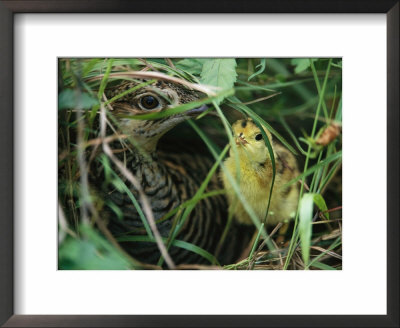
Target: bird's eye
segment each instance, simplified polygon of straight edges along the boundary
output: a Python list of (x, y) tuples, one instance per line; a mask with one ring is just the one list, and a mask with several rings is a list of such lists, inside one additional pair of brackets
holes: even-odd
[(263, 139), (262, 134), (258, 134), (255, 136), (255, 140), (259, 141)]
[(145, 95), (147, 96), (143, 96), (140, 100), (140, 103), (144, 109), (150, 110), (156, 108), (159, 104), (159, 102), (157, 98), (153, 96), (149, 95)]

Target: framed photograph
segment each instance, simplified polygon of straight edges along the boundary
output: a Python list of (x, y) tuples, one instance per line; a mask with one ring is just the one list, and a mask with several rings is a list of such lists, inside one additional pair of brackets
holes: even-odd
[(399, 1), (354, 1), (342, 4), (332, 1), (302, 3), (296, 1), (242, 2), (189, 4), (178, 2), (131, 3), (110, 1), (79, 3), (72, 1), (0, 1), (1, 47), (1, 121), (0, 196), (1, 219), (0, 322), (4, 327), (27, 326), (215, 326), (355, 326), (398, 327), (398, 163)]
[[(310, 269), (342, 270), (341, 190), (342, 58), (202, 58), (59, 58), (58, 175), (59, 219), (58, 270), (143, 269), (255, 270)], [(311, 136), (295, 137), (302, 134), (311, 127)], [(295, 147), (286, 139), (287, 134), (295, 143)], [(313, 212), (314, 202), (319, 209)], [(324, 75), (321, 85), (319, 75)], [(301, 147), (299, 140), (307, 145)]]

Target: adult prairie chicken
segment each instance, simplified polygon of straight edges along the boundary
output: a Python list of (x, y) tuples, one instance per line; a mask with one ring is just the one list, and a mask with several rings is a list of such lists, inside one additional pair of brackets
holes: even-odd
[[(205, 106), (162, 118), (149, 120), (133, 119), (138, 115), (156, 112), (162, 112), (169, 108), (197, 100), (205, 96), (180, 84), (159, 80), (124, 95), (112, 104), (112, 114), (117, 122), (118, 132), (127, 136), (131, 143), (126, 143), (122, 146), (117, 142), (113, 143), (114, 153), (131, 173), (138, 179), (141, 188), (149, 201), (154, 218), (157, 223), (157, 229), (165, 240), (169, 238), (174, 227), (174, 216), (165, 218), (166, 214), (192, 198), (204, 180), (213, 164), (211, 159), (197, 152), (194, 147), (183, 143), (170, 146), (168, 151), (156, 149), (158, 142), (163, 135), (178, 124), (204, 111)], [(122, 218), (118, 218), (111, 210), (103, 211), (102, 215), (107, 219), (109, 231), (120, 241), (123, 248), (136, 259), (145, 263), (156, 264), (160, 258), (159, 247), (153, 242), (146, 241), (144, 237), (148, 232), (128, 192), (102, 186), (104, 167), (98, 164), (92, 172), (92, 184), (99, 187), (106, 202), (112, 201), (122, 212)], [(224, 195), (219, 195), (202, 199), (194, 208), (176, 236), (176, 240), (192, 244), (214, 254), (226, 226), (228, 206)], [(250, 229), (233, 225), (230, 229), (224, 244), (220, 248), (218, 259), (221, 264), (230, 263), (237, 259), (250, 239)], [(168, 252), (175, 264), (204, 264), (208, 261), (192, 251), (172, 245)], [(106, 89), (105, 93), (108, 99), (121, 94), (143, 82), (143, 80), (134, 82), (122, 82)], [(122, 174), (120, 175), (135, 198), (140, 199), (139, 190)], [(207, 191), (223, 188), (216, 174), (208, 184)]]

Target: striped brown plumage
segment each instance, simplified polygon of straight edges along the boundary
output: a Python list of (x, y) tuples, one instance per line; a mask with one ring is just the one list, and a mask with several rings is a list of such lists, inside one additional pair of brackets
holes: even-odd
[[(146, 113), (138, 102), (143, 95), (162, 96), (163, 107), (154, 111), (162, 111), (167, 108), (199, 99), (201, 94), (169, 82), (158, 81), (152, 85), (143, 88), (120, 99), (112, 105), (114, 115), (119, 121), (121, 132), (132, 136), (145, 154), (133, 146), (122, 152), (115, 153), (125, 164), (127, 169), (138, 179), (145, 194), (148, 198), (156, 221), (160, 220), (169, 212), (194, 196), (213, 165), (213, 161), (207, 156), (192, 150), (183, 149), (178, 145), (166, 151), (157, 151), (157, 143), (164, 133), (191, 116), (187, 113), (175, 115), (160, 119), (144, 121), (118, 118), (118, 114), (136, 115)], [(225, 196), (220, 194), (200, 200), (184, 224), (176, 239), (188, 242), (214, 254), (227, 222), (228, 206)], [(125, 193), (110, 187), (106, 188), (102, 184), (104, 172), (102, 165), (97, 165), (92, 179), (93, 185), (101, 186), (105, 200), (114, 202), (124, 214), (120, 220), (111, 210), (104, 208), (103, 215), (107, 220), (109, 229), (115, 237), (128, 236), (143, 236), (147, 234), (142, 221), (130, 197)], [(252, 229), (233, 225), (230, 229), (225, 242), (218, 257), (221, 264), (234, 263), (250, 240)], [(156, 264), (161, 256), (156, 243), (140, 241), (121, 242), (121, 246), (136, 259), (145, 263)], [(190, 251), (177, 247), (171, 247), (168, 251), (173, 260), (177, 264), (210, 264), (206, 259)], [(175, 216), (158, 223), (157, 227), (162, 237), (169, 238)], [(106, 91), (108, 99), (134, 86), (135, 82), (123, 83)], [(209, 183), (206, 192), (223, 188), (220, 181), (215, 174)], [(137, 200), (139, 200), (139, 193), (121, 173), (121, 177)], [(115, 148), (122, 147), (114, 142)]]

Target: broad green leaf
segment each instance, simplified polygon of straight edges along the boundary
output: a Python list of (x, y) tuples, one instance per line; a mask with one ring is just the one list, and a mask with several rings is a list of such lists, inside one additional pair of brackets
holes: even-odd
[[(294, 66), (296, 66), (295, 69), (295, 73), (297, 74), (302, 72), (308, 69), (310, 66), (310, 59), (308, 58), (295, 58), (291, 60), (291, 64)], [(314, 58), (312, 59), (311, 60), (313, 62), (314, 62), (318, 59)]]
[(313, 205), (314, 203), (314, 194), (305, 193), (300, 201), (299, 208), (299, 230), (301, 246), (302, 257), (305, 264), (307, 266), (309, 262), (310, 254), (310, 250), (312, 230)]
[(112, 245), (93, 228), (91, 227), (82, 225), (80, 228), (81, 239), (69, 237), (60, 245), (58, 255), (59, 270), (115, 270), (132, 269), (132, 264), (130, 260), (116, 248)]
[(187, 58), (189, 59), (184, 59), (179, 61), (175, 64), (177, 68), (179, 68), (187, 72), (195, 75), (199, 75), (202, 72), (203, 64), (208, 60), (204, 58), (195, 59), (197, 58)]
[[(236, 67), (236, 59), (208, 59), (204, 64), (202, 68), (200, 82), (207, 85), (217, 86), (224, 90), (232, 89), (237, 78)], [(217, 104), (221, 103), (221, 101), (225, 98), (221, 96), (216, 101)]]
[(85, 92), (80, 92), (80, 93), (75, 90), (71, 89), (66, 89), (61, 91), (58, 97), (58, 110), (79, 108), (84, 109), (89, 109), (94, 105), (98, 104), (98, 100), (93, 97), (89, 94)]

